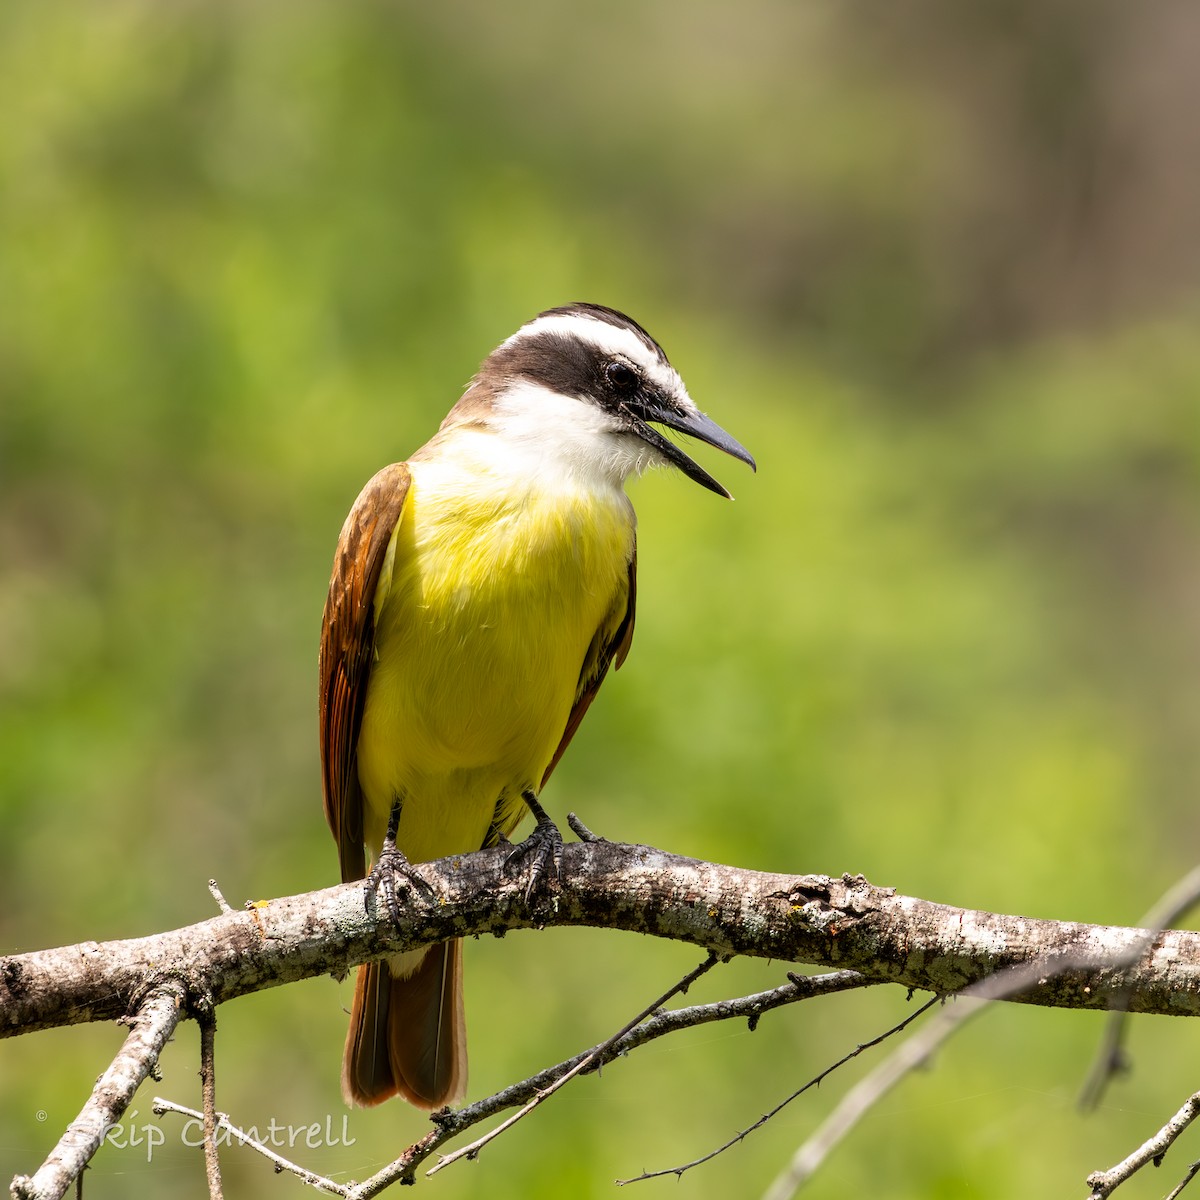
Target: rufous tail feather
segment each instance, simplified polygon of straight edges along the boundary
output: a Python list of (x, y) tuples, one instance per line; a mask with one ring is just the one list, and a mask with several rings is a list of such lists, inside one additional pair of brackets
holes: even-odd
[[(362, 965), (358, 970), (343, 1065), (342, 1090), (348, 1103), (372, 1107), (398, 1094), (418, 1108), (432, 1110), (460, 1102), (465, 1097), (467, 1078), (466, 1039), (463, 999), (461, 940), (455, 940), (430, 947), (409, 974), (397, 975), (386, 960)], [(397, 969), (410, 966), (407, 962), (396, 962)]]

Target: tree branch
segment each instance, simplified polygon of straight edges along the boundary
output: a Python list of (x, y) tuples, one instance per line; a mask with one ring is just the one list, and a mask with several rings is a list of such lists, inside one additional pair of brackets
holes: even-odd
[(175, 979), (192, 1002), (202, 996), (217, 1005), (249, 993), (323, 974), (342, 975), (359, 962), (451, 938), (545, 926), (585, 925), (637, 932), (690, 943), (712, 951), (855, 970), (874, 980), (946, 995), (1004, 968), (1055, 952), (1071, 952), (1090, 965), (1038, 980), (1010, 1000), (1053, 1006), (1102, 1010), (1122, 1000), (1132, 1012), (1200, 1015), (1200, 932), (1161, 932), (1137, 962), (1147, 931), (962, 910), (896, 894), (858, 877), (794, 876), (759, 872), (684, 858), (647, 847), (598, 842), (566, 846), (559, 886), (551, 897), (531, 906), (524, 902), (524, 880), (505, 873), (503, 848), (412, 866), (430, 889), (411, 889), (397, 925), (373, 903), (367, 912), (359, 882), (257, 904), (186, 927), (149, 937), (0, 957), (0, 1036), (129, 1015), (149, 987)]
[(616, 1180), (619, 1187), (669, 1175), (681, 1178), (685, 1173), (710, 1161), (742, 1142), (753, 1133), (770, 1122), (786, 1107), (806, 1092), (821, 1085), (829, 1076), (866, 1051), (901, 1033), (940, 1001), (940, 997), (934, 996), (884, 1032), (858, 1045), (825, 1068), (763, 1114), (750, 1125), (740, 1130), (724, 1143), (693, 1160), (668, 1168), (645, 1171), (635, 1177)]
[[(1127, 1028), (1127, 1007), (1119, 996), (1106, 1021), (1104, 1034), (1079, 1099), (1080, 1108), (1090, 1112), (1098, 1106), (1111, 1079), (1127, 1067), (1123, 1046), (1124, 1035)], [(1174, 925), (1200, 900), (1200, 868), (1196, 868), (1170, 888), (1143, 917), (1140, 923), (1148, 932), (1139, 954), (1144, 953), (1159, 932)]]
[[(226, 1114), (216, 1113), (214, 1133), (224, 1133), (230, 1138), (262, 1155), (274, 1165), (277, 1173), (287, 1172), (295, 1176), (302, 1182), (320, 1190), (336, 1196), (347, 1197), (351, 1195), (352, 1188), (321, 1176), (283, 1157), (230, 1122)], [(205, 1122), (205, 1114), (189, 1107), (156, 1097), (154, 1101), (153, 1110), (156, 1115), (172, 1113), (187, 1117), (198, 1122)]]
[[(46, 1164), (34, 1177), (14, 1180), (13, 1194), (19, 1198), (60, 1196), (98, 1147), (106, 1127), (120, 1116), (180, 1018), (211, 1016), (216, 1006), (242, 995), (321, 974), (343, 975), (360, 962), (452, 938), (551, 925), (582, 925), (638, 932), (700, 946), (718, 956), (745, 955), (840, 968), (838, 974), (859, 984), (893, 983), (946, 996), (1019, 964), (1054, 957), (1072, 964), (1062, 971), (1028, 970), (1028, 984), (1005, 999), (1042, 1005), (1183, 1015), (1200, 1015), (1200, 935), (1058, 922), (958, 909), (900, 895), (858, 877), (795, 876), (763, 873), (684, 858), (654, 849), (596, 840), (567, 846), (556, 886), (531, 906), (525, 899), (527, 879), (506, 873), (506, 847), (409, 867), (428, 887), (409, 888), (397, 923), (372, 898), (365, 906), (361, 882), (251, 905), (184, 928), (140, 939), (78, 945), (0, 958), (0, 1037), (97, 1019), (135, 1020), (126, 1045)], [(403, 1176), (448, 1136), (439, 1127), (392, 1165)], [(215, 1104), (208, 1098), (208, 1129), (216, 1126)], [(448, 1128), (462, 1113), (438, 1117)], [(214, 1160), (209, 1185), (220, 1187)]]
[(182, 1017), (183, 990), (178, 984), (167, 982), (146, 996), (132, 1022), (132, 1028), (115, 1060), (97, 1082), (89, 1099), (50, 1155), (33, 1177), (19, 1176), (12, 1181), (10, 1193), (14, 1200), (59, 1200), (96, 1152), (109, 1129), (121, 1119), (138, 1087), (154, 1069), (162, 1050)]
[(201, 1068), (205, 1162), (210, 1200), (222, 1200), (222, 1185), (217, 1138), (218, 1116), (215, 1099), (215, 1043), (216, 1021), (215, 1013), (210, 1006), (203, 1006), (196, 1012), (201, 1035)]
[[(1182, 1106), (1161, 1129), (1120, 1163), (1106, 1171), (1093, 1172), (1086, 1181), (1091, 1190), (1088, 1200), (1105, 1200), (1122, 1184), (1143, 1167), (1152, 1162), (1157, 1166), (1175, 1141), (1192, 1123), (1200, 1114), (1200, 1092), (1189, 1097)], [(1194, 1169), (1181, 1186), (1170, 1194), (1176, 1195), (1194, 1175)]]
[[(434, 1118), (435, 1128), (404, 1150), (400, 1156), (366, 1180), (342, 1185), (287, 1160), (228, 1121), (224, 1114), (218, 1114), (218, 1128), (270, 1160), (279, 1171), (289, 1171), (315, 1188), (352, 1200), (369, 1200), (396, 1183), (409, 1184), (415, 1182), (417, 1168), (449, 1141), (493, 1116), (530, 1100), (573, 1071), (586, 1075), (623, 1058), (640, 1047), (681, 1030), (721, 1021), (744, 1019), (753, 1031), (762, 1015), (777, 1008), (815, 998), (876, 985), (853, 971), (840, 971), (814, 976), (789, 975), (789, 982), (760, 993), (655, 1013), (623, 1035), (608, 1040), (457, 1110), (444, 1110)], [(157, 1097), (153, 1103), (155, 1113), (175, 1112), (201, 1121), (200, 1112)]]
[(831, 1152), (875, 1105), (910, 1072), (925, 1064), (934, 1052), (963, 1024), (995, 1001), (1011, 998), (1037, 982), (1075, 968), (1086, 967), (1075, 952), (1069, 952), (1012, 966), (972, 985), (950, 998), (932, 1022), (903, 1044), (853, 1087), (823, 1123), (798, 1149), (789, 1164), (768, 1189), (763, 1200), (790, 1200), (797, 1190), (812, 1177)]
[(706, 960), (690, 972), (613, 1035), (585, 1054), (575, 1063), (565, 1069), (547, 1086), (537, 1089), (531, 1097), (517, 1112), (470, 1144), (442, 1157), (426, 1174), (431, 1175), (464, 1158), (475, 1159), (482, 1148), (533, 1111), (573, 1078), (591, 1068), (597, 1067), (618, 1042), (651, 1017), (676, 995), (686, 993), (691, 984), (722, 960), (711, 951)]

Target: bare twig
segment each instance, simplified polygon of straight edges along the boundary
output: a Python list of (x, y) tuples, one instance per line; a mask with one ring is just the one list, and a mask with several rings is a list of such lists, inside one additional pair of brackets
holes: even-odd
[(226, 900), (218, 885), (216, 879), (208, 879), (208, 889), (216, 902), (220, 911), (224, 914), (231, 913), (233, 910)]
[(815, 1172), (833, 1150), (872, 1107), (911, 1071), (925, 1063), (934, 1051), (966, 1021), (995, 1000), (1014, 997), (1032, 987), (1041, 986), (1054, 975), (1095, 966), (1083, 955), (1066, 953), (1012, 967), (972, 985), (953, 996), (934, 1020), (902, 1045), (848, 1092), (833, 1112), (798, 1150), (789, 1165), (768, 1188), (763, 1200), (788, 1200)]
[[(1097, 1171), (1088, 1176), (1087, 1183), (1091, 1190), (1088, 1200), (1104, 1200), (1143, 1167), (1152, 1162), (1159, 1166), (1163, 1157), (1183, 1131), (1200, 1115), (1200, 1092), (1189, 1097), (1182, 1106), (1163, 1127), (1119, 1164), (1106, 1171)], [(1172, 1194), (1176, 1197), (1196, 1172), (1193, 1169)]]
[(222, 1185), (217, 1140), (217, 1122), (218, 1116), (215, 1105), (215, 1041), (216, 1019), (214, 1010), (207, 1004), (196, 1013), (201, 1035), (201, 1069), (205, 1160), (210, 1200), (222, 1200)]
[[(216, 1112), (215, 1132), (224, 1132), (242, 1144), (264, 1156), (273, 1163), (278, 1171), (286, 1171), (296, 1176), (303, 1182), (331, 1194), (349, 1198), (354, 1192), (352, 1187), (346, 1186), (316, 1174), (286, 1159), (230, 1122), (226, 1114)], [(185, 1116), (201, 1122), (205, 1121), (205, 1114), (171, 1101), (155, 1096), (152, 1110), (157, 1116), (169, 1112)]]
[(432, 1175), (454, 1162), (464, 1158), (475, 1159), (482, 1148), (526, 1116), (574, 1077), (599, 1061), (612, 1046), (657, 1012), (675, 995), (684, 994), (693, 983), (723, 959), (711, 951), (707, 958), (612, 1036), (587, 1053), (574, 1065), (565, 1070), (545, 1088), (538, 1089), (526, 1104), (502, 1123), (468, 1145), (442, 1157), (426, 1174)]
[[(645, 1044), (680, 1030), (722, 1020), (746, 1019), (753, 1030), (762, 1014), (787, 1004), (876, 984), (857, 972), (841, 971), (815, 976), (789, 975), (789, 982), (774, 989), (744, 997), (658, 1013), (612, 1044), (607, 1050), (597, 1056), (595, 1047), (454, 1113), (438, 1116), (438, 1128), (410, 1147), (398, 1159), (361, 1187), (379, 1183), (378, 1190), (394, 1181), (413, 1182), (416, 1168), (449, 1139), (495, 1114), (527, 1100), (584, 1059), (594, 1059), (583, 1073), (594, 1071)], [(377, 1194), (363, 1190), (364, 1196)]]
[[(813, 976), (790, 975), (787, 983), (760, 993), (657, 1013), (605, 1048), (601, 1044), (455, 1112), (440, 1113), (434, 1119), (437, 1126), (393, 1162), (363, 1182), (340, 1185), (288, 1161), (231, 1124), (225, 1116), (219, 1117), (218, 1128), (227, 1131), (244, 1145), (270, 1159), (279, 1170), (290, 1171), (315, 1187), (352, 1200), (369, 1200), (393, 1184), (414, 1182), (416, 1169), (448, 1141), (494, 1115), (522, 1103), (589, 1058), (581, 1074), (594, 1072), (645, 1044), (678, 1031), (719, 1021), (745, 1019), (753, 1029), (763, 1014), (779, 1007), (819, 996), (876, 985), (874, 981), (849, 970)], [(199, 1113), (156, 1097), (155, 1112), (171, 1111), (200, 1118)]]
[(734, 1137), (695, 1160), (673, 1167), (644, 1172), (637, 1176), (617, 1181), (618, 1187), (668, 1175), (680, 1177), (688, 1171), (712, 1160), (741, 1142), (770, 1121), (789, 1104), (806, 1092), (820, 1085), (828, 1076), (861, 1054), (904, 1030), (940, 1000), (935, 996), (923, 1004), (903, 1020), (876, 1037), (860, 1044), (793, 1092), (752, 1124), (738, 1132)]
[(657, 1038), (676, 1031), (722, 1020), (745, 1018), (751, 1031), (756, 1029), (760, 1016), (773, 1009), (808, 999), (866, 987), (881, 986), (877, 981), (853, 971), (840, 971), (812, 976), (789, 973), (789, 981), (773, 989), (747, 996), (657, 1013), (622, 1038), (603, 1059), (605, 1063)]
[(581, 842), (590, 843), (600, 842), (606, 840), (589, 829), (574, 811), (568, 813), (567, 820), (569, 826)]
[(1177, 1198), (1192, 1181), (1200, 1171), (1200, 1161), (1192, 1163), (1184, 1177), (1180, 1182), (1163, 1200), (1177, 1200)]
[[(1115, 1075), (1128, 1068), (1123, 1049), (1124, 1034), (1128, 1026), (1128, 997), (1135, 985), (1133, 978), (1114, 999), (1113, 1010), (1106, 1019), (1104, 1033), (1080, 1095), (1079, 1104), (1084, 1111), (1092, 1111), (1098, 1106), (1109, 1083)], [(1131, 949), (1127, 964), (1132, 964), (1153, 945), (1164, 929), (1172, 927), (1200, 900), (1200, 866), (1170, 888), (1141, 919), (1139, 925), (1148, 931), (1141, 944)]]
[(108, 1132), (123, 1116), (136, 1090), (156, 1065), (160, 1054), (180, 1020), (185, 996), (183, 986), (172, 980), (163, 983), (148, 994), (130, 1023), (132, 1027), (118, 1055), (97, 1082), (86, 1104), (44, 1163), (32, 1177), (20, 1176), (13, 1180), (9, 1190), (14, 1200), (59, 1200), (98, 1150)]

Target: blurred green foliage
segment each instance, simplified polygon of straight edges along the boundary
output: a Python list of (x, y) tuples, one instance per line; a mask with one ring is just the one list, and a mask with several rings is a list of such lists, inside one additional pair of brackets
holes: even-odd
[[(921, 0), (888, 11), (817, 3), (551, 5), (133, 2), (6, 5), (0, 23), (0, 949), (149, 933), (210, 915), (209, 875), (235, 903), (334, 883), (337, 858), (321, 817), (315, 731), (315, 648), (331, 553), (344, 513), (369, 474), (423, 442), (488, 349), (544, 306), (588, 298), (625, 308), (660, 337), (701, 404), (759, 455), (759, 476), (714, 463), (739, 500), (724, 505), (675, 476), (638, 481), (641, 586), (635, 652), (589, 716), (546, 797), (612, 836), (760, 868), (865, 873), (876, 882), (957, 905), (1127, 923), (1196, 858), (1200, 639), (1200, 350), (1196, 338), (1192, 70), (1171, 49), (1196, 22), (1182, 5), (1133, 20), (1121, 5), (963, 5)], [(1140, 1021), (1133, 1037), (1138, 1069), (1096, 1117), (1079, 1117), (1072, 1100), (1101, 1025), (1095, 1015), (1005, 1009), (985, 1016), (869, 1119), (811, 1188), (813, 1197), (1066, 1195), (1141, 1140), (1196, 1087), (1192, 1022)], [(700, 1155), (907, 1008), (901, 994), (835, 1000), (657, 1046), (567, 1092), (482, 1157), (422, 1186), (442, 1196), (611, 1195), (611, 1180)], [(694, 952), (591, 931), (550, 931), (467, 948), (473, 1096), (601, 1039), (694, 962)], [(245, 1000), (220, 1012), (219, 1104), (244, 1125), (342, 1123), (337, 1078), (348, 991), (326, 979)], [(0, 1177), (33, 1169), (78, 1109), (121, 1034), (87, 1026), (0, 1045)], [(722, 1159), (648, 1193), (756, 1195), (860, 1068), (858, 1064)], [(199, 1195), (203, 1164), (165, 1118), (165, 1146), (104, 1150), (87, 1174), (88, 1197)], [(422, 1129), (418, 1116), (396, 1105), (347, 1116), (352, 1145), (296, 1152), (308, 1167), (342, 1177), (366, 1174)], [(130, 1123), (147, 1124), (153, 1093), (196, 1102), (196, 1035), (186, 1027)], [(295, 1190), (246, 1151), (223, 1155), (230, 1196)], [(736, 962), (704, 981), (701, 999), (777, 983), (782, 966)]]

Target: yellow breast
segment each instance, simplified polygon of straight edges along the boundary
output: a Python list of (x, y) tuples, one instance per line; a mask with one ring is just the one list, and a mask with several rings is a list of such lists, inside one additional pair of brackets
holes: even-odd
[(502, 795), (509, 797), (515, 826), (521, 790), (537, 787), (563, 733), (574, 700), (585, 655), (598, 630), (614, 630), (625, 614), (634, 530), (632, 509), (621, 491), (603, 494), (523, 480), (519, 484), (464, 470), (461, 461), (413, 461), (411, 487), (377, 592), (375, 652), (358, 746), (359, 779), (365, 794), (368, 844), (377, 847), (394, 797), (403, 800), (399, 846), (415, 861), (480, 847)]

